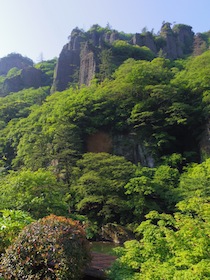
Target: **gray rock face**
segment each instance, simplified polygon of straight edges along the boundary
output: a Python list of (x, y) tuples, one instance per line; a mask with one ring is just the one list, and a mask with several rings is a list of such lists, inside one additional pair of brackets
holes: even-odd
[(175, 25), (172, 30), (171, 27), (169, 23), (164, 23), (161, 29), (161, 33), (160, 33), (163, 38), (165, 38), (166, 43), (164, 47), (163, 46), (163, 51), (165, 55), (165, 57), (171, 59), (175, 59), (180, 58), (187, 54), (191, 53), (193, 49), (194, 34), (191, 29), (193, 29), (189, 26), (185, 25)]
[(132, 44), (140, 46), (145, 46), (147, 47), (156, 54), (157, 52), (157, 47), (155, 43), (155, 41), (152, 34), (149, 32), (145, 33), (147, 34), (142, 34), (136, 33), (133, 37), (131, 43), (132, 41)]
[(2, 97), (7, 95), (12, 92), (17, 92), (25, 88), (31, 88), (29, 87), (37, 88), (42, 86), (46, 86), (46, 80), (50, 78), (47, 78), (45, 73), (40, 70), (33, 67), (33, 61), (28, 58), (16, 53), (12, 53), (7, 56), (0, 59), (0, 74), (3, 78), (0, 84), (0, 96)]
[(177, 44), (179, 49), (180, 47), (181, 51), (179, 54), (179, 50), (177, 53), (178, 57), (191, 53), (193, 50), (194, 37), (194, 33), (191, 26), (183, 25), (175, 25), (173, 29), (173, 31), (175, 35), (177, 38)]
[(82, 44), (85, 40), (83, 36), (82, 37), (83, 33), (78, 29), (74, 29), (71, 34), (69, 43), (64, 46), (60, 54), (56, 67), (55, 72), (55, 76), (52, 88), (52, 91), (56, 91), (54, 90), (60, 91), (64, 90), (68, 87), (69, 83), (77, 83), (79, 78), (80, 58), (81, 46)]
[(144, 146), (140, 140), (133, 134), (119, 134), (111, 135), (104, 131), (97, 131), (95, 134), (89, 135), (86, 140), (87, 152), (103, 152), (112, 153), (116, 155), (123, 156), (128, 160), (136, 164), (140, 162), (142, 166), (155, 167), (155, 162), (153, 157)]
[(119, 40), (119, 33), (117, 31), (113, 31), (110, 36), (109, 42), (111, 45), (114, 41)]
[(68, 44), (64, 46), (62, 51), (59, 57), (58, 62), (56, 66), (55, 73), (55, 78), (53, 84), (53, 89), (59, 91), (65, 90), (68, 87), (69, 83), (73, 83), (75, 79), (74, 78), (76, 75), (77, 71), (79, 71), (80, 63), (80, 51), (73, 49), (70, 48), (69, 44)]
[(111, 44), (120, 37), (119, 36), (117, 31), (107, 33), (103, 32), (100, 34), (99, 32), (93, 31), (89, 33), (85, 33), (77, 28), (72, 31), (69, 43), (64, 46), (62, 51), (61, 51), (55, 71), (55, 76), (52, 88), (52, 91), (61, 91), (66, 89), (70, 83), (76, 83), (88, 85), (95, 74), (98, 70), (99, 62), (99, 53), (103, 46), (105, 42)]
[(27, 67), (29, 68), (24, 68), (20, 73), (20, 74), (10, 78), (5, 79), (4, 84), (3, 82), (3, 87), (2, 91), (1, 96), (4, 96), (11, 92), (17, 92), (25, 88), (31, 88), (29, 87), (37, 88), (41, 86), (42, 86), (42, 80), (43, 82), (42, 75), (43, 75), (42, 71), (39, 70), (33, 67)]
[(103, 240), (113, 242), (117, 244), (122, 244), (126, 241), (133, 239), (134, 237), (133, 233), (124, 227), (120, 225), (112, 223), (107, 223), (101, 228), (100, 237)]
[(123, 156), (128, 160), (136, 164), (139, 163), (143, 166), (153, 167), (155, 166), (155, 162), (153, 156), (147, 150), (144, 146), (142, 142), (143, 141), (138, 140), (135, 135), (129, 134), (127, 135), (114, 135), (112, 139), (112, 145), (113, 153), (117, 155)]
[(21, 73), (21, 78), (24, 85), (24, 88), (28, 88), (32, 87), (37, 88), (41, 86), (42, 86), (42, 71), (33, 67), (29, 67), (27, 68), (22, 70)]
[(175, 25), (171, 30), (171, 23), (164, 23), (161, 29), (159, 39), (161, 38), (162, 46), (158, 44), (157, 40), (154, 39), (157, 37), (151, 34), (153, 33), (147, 32), (144, 34), (135, 34), (131, 41), (133, 45), (145, 46), (147, 47), (156, 54), (161, 50), (166, 58), (173, 59), (182, 58), (186, 54), (192, 53), (194, 38), (194, 34), (191, 27), (186, 25)]
[(207, 43), (206, 42), (203, 38), (203, 37), (201, 33), (199, 33), (195, 35), (193, 47), (193, 55), (196, 56), (200, 55), (208, 49)]
[(94, 75), (97, 71), (97, 67), (99, 63), (98, 64), (97, 52), (91, 45), (87, 42), (83, 48), (80, 57), (80, 63), (79, 80), (79, 84), (82, 85), (82, 84), (89, 85), (90, 82)]
[(21, 56), (20, 54), (12, 53), (7, 56), (0, 59), (0, 75), (6, 75), (10, 69), (15, 68), (22, 69), (33, 66), (33, 62), (31, 59)]
[(163, 48), (163, 52), (166, 58), (170, 58), (175, 59), (178, 57), (178, 53), (182, 52), (180, 51), (182, 50), (178, 50), (178, 48), (175, 34), (173, 32), (169, 24), (168, 25), (167, 23), (163, 25), (161, 29), (161, 35), (164, 39), (165, 38), (166, 43), (164, 47)]
[(116, 31), (111, 31), (113, 32), (104, 33), (101, 39), (102, 39), (106, 42), (111, 43), (109, 44), (113, 44), (114, 41), (119, 40), (119, 33)]
[[(80, 85), (84, 84), (89, 85), (91, 80), (99, 70), (100, 60), (100, 53), (108, 46), (111, 50), (114, 41), (124, 38), (121, 33), (114, 30), (97, 29), (97, 24), (92, 30), (85, 32), (77, 28), (72, 31), (69, 43), (64, 46), (58, 60), (55, 72), (55, 76), (52, 88), (52, 91), (58, 90), (59, 91), (65, 90), (69, 85), (75, 83)], [(192, 31), (190, 26), (184, 25), (175, 25), (171, 30), (171, 24), (167, 23), (164, 23), (161, 29), (160, 35), (155, 35), (150, 32), (147, 32), (143, 34), (135, 34), (129, 43), (143, 47), (144, 46), (148, 47), (154, 54), (159, 55), (160, 50), (166, 58), (175, 59), (183, 57), (184, 55), (192, 52), (194, 34)]]

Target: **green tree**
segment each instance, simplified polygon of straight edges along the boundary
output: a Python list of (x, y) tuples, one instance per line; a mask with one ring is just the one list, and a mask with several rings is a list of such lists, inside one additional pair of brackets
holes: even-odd
[[(141, 241), (128, 241), (124, 244), (124, 248), (118, 248), (117, 252), (119, 257), (112, 267), (110, 275), (110, 279), (120, 280), (122, 279), (126, 280), (145, 279), (149, 280), (156, 279), (191, 279), (195, 280), (204, 279), (209, 279), (210, 275), (210, 250), (209, 221), (210, 213), (209, 200), (207, 199), (195, 196), (188, 201), (182, 201), (177, 206), (180, 211), (172, 215), (158, 214), (155, 210), (146, 215), (147, 220), (141, 223), (137, 230), (141, 237)], [(192, 210), (194, 214), (192, 217)]]
[(181, 175), (180, 179), (179, 192), (182, 199), (193, 197), (196, 192), (199, 196), (200, 196), (205, 198), (210, 196), (210, 159), (207, 159), (207, 160), (200, 164), (193, 164), (186, 168), (186, 171)]
[(105, 49), (101, 51), (100, 58), (100, 62), (101, 62), (99, 66), (100, 70), (99, 75), (100, 80), (102, 81), (106, 78), (110, 78), (112, 73), (113, 73), (116, 67), (113, 63), (113, 56), (111, 48), (109, 49)]
[(157, 210), (163, 212), (165, 211), (170, 213), (174, 211), (175, 205), (179, 199), (178, 197), (177, 190), (180, 175), (178, 170), (169, 166), (165, 165), (160, 165), (159, 167), (153, 168), (143, 167), (139, 167), (136, 172), (136, 176), (130, 179), (128, 183), (125, 185), (127, 200), (132, 210), (133, 215), (132, 219), (132, 223), (139, 224), (144, 218), (147, 213), (152, 210)]
[(41, 170), (33, 172), (29, 170), (24, 170), (16, 172), (12, 171), (7, 175), (0, 178), (0, 209), (4, 209), (6, 208), (26, 211), (30, 213), (32, 217), (37, 218), (43, 217), (51, 213), (58, 214), (62, 214), (66, 215), (68, 212), (68, 206), (65, 200), (65, 196), (67, 191), (62, 183), (57, 181), (56, 177), (49, 171)]
[(135, 170), (135, 166), (121, 157), (105, 153), (85, 153), (82, 159), (77, 162), (77, 167), (74, 171), (74, 180), (72, 187), (73, 192), (72, 196), (75, 197), (76, 205), (76, 209), (82, 214), (86, 214), (90, 220), (96, 220), (100, 225), (109, 222), (123, 223), (127, 218), (128, 204), (127, 206), (124, 187), (128, 181), (133, 175)]
[(128, 43), (128, 42), (122, 40), (118, 40), (114, 42), (112, 47), (112, 51), (114, 59), (114, 63), (118, 66), (123, 63), (126, 59), (131, 58), (138, 60), (152, 60), (155, 56), (154, 54), (149, 48), (145, 47), (140, 47), (136, 45), (135, 46)]
[(35, 68), (40, 69), (45, 75), (43, 77), (44, 81), (43, 81), (45, 85), (49, 85), (51, 86), (53, 81), (54, 71), (56, 64), (57, 60), (55, 57), (54, 59), (45, 61), (42, 61), (35, 65)]

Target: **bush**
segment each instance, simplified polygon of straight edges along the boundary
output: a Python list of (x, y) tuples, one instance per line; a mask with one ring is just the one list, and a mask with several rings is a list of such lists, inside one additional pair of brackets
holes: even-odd
[(27, 226), (20, 234), (14, 243), (6, 251), (2, 258), (0, 270), (4, 279), (54, 279), (58, 280), (67, 279), (81, 279), (84, 269), (90, 263), (90, 254), (88, 242), (86, 239), (84, 229), (78, 222), (71, 219), (59, 216), (51, 215), (42, 219)]
[(18, 210), (10, 210), (6, 209), (0, 211), (0, 254), (4, 252), (7, 246), (8, 247), (9, 246), (14, 239), (14, 238), (18, 236), (19, 232), (27, 225), (34, 221), (27, 212), (22, 211)]
[(66, 189), (62, 182), (58, 182), (56, 176), (50, 171), (42, 169), (38, 169), (37, 171), (26, 170), (16, 171), (12, 171), (7, 175), (0, 178), (0, 208), (5, 209), (5, 208), (12, 209), (19, 209), (30, 213), (31, 216), (37, 220), (53, 213), (57, 215), (65, 215), (68, 210), (68, 206), (65, 200)]

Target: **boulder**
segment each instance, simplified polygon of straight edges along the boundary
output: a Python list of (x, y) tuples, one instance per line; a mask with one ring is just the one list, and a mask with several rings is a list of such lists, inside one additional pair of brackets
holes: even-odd
[(120, 225), (113, 223), (109, 223), (103, 226), (102, 226), (100, 235), (102, 240), (106, 241), (110, 241), (119, 244), (121, 244), (128, 240), (130, 240), (134, 238), (133, 233), (124, 227)]

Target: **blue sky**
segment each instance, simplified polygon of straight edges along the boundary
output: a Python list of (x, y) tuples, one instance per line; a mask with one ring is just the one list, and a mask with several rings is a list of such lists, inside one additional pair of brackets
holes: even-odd
[(0, 19), (0, 58), (12, 52), (19, 53), (32, 59), (36, 62), (39, 60), (41, 53), (45, 59), (50, 59), (58, 56), (62, 49), (63, 45), (68, 42), (68, 37), (75, 26), (87, 30), (94, 24), (98, 24), (104, 27), (109, 23), (114, 29), (128, 33), (133, 33), (140, 32), (146, 26), (150, 32), (154, 27), (155, 33), (159, 31), (163, 21), (174, 23), (182, 23), (192, 26), (194, 33), (210, 31), (209, 13), (210, 9), (210, 0), (201, 0), (197, 1), (191, 0), (0, 0), (0, 7), (1, 12)]

